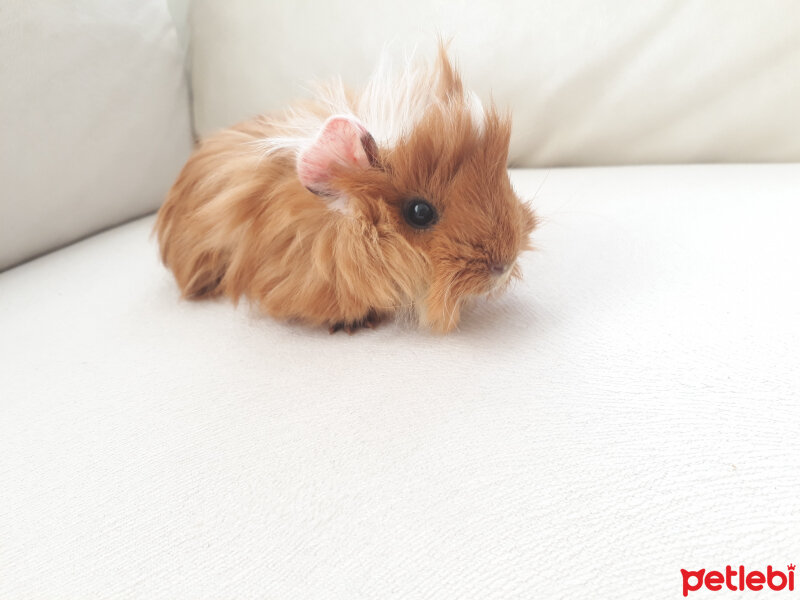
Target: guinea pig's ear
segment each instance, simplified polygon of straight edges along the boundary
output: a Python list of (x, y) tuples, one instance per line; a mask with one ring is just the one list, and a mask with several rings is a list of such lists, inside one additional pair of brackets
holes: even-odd
[(378, 150), (374, 139), (363, 124), (357, 118), (347, 115), (335, 115), (327, 118), (317, 136), (311, 144), (300, 152), (297, 159), (297, 173), (302, 184), (312, 192), (322, 195), (335, 195), (336, 191), (330, 186), (337, 168), (367, 169), (377, 165)]

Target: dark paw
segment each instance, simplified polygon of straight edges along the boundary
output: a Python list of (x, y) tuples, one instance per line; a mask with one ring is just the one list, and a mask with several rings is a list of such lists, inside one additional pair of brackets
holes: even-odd
[(332, 334), (342, 330), (351, 335), (360, 329), (366, 328), (371, 329), (376, 327), (381, 322), (382, 318), (374, 311), (370, 311), (365, 317), (359, 320), (351, 322), (338, 322), (329, 326), (329, 333)]

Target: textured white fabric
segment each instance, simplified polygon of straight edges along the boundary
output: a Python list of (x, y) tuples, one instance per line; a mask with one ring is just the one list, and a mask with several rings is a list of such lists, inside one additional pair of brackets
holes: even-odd
[(446, 0), (411, 0), (377, 5), (371, 0), (332, 0), (325, 2), (263, 2), (259, 0), (195, 0), (192, 26), (195, 126), (202, 134), (264, 111), (280, 109), (303, 92), (308, 80), (342, 75), (352, 85), (364, 81), (386, 43), (395, 57), (417, 44), (421, 55), (429, 55), (437, 32), (453, 39), (452, 53), (462, 64), (468, 82), (482, 97), (512, 108), (515, 120), (510, 161), (518, 166), (715, 162), (800, 161), (800, 5), (794, 0), (752, 0), (635, 2), (624, 0), (525, 0), (457, 2)]
[(47, 0), (4, 0), (0, 9), (0, 240), (0, 269), (98, 230), (156, 209), (190, 150), (192, 142), (189, 100), (183, 70), (184, 59), (164, 0), (81, 0), (77, 2), (55, 2)]
[(614, 168), (515, 172), (517, 190), (535, 201), (544, 222), (535, 237), (539, 250), (523, 258), (524, 280), (505, 298), (469, 310), (459, 331), (442, 338), (390, 325), (351, 336), (273, 322), (227, 302), (183, 303), (148, 238), (152, 218), (124, 226), (0, 274), (0, 598), (219, 598), (340, 599), (679, 598), (682, 568), (782, 565), (800, 559), (800, 398), (799, 165)]

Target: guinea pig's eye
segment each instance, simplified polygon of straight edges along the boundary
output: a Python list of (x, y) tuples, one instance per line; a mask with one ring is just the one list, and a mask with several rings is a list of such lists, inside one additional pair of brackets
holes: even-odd
[(414, 198), (406, 202), (403, 211), (404, 218), (409, 225), (415, 228), (421, 229), (428, 228), (437, 222), (437, 213), (433, 205), (421, 198)]

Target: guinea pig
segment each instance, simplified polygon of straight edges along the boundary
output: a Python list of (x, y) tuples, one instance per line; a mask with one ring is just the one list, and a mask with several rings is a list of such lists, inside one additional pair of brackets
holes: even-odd
[(361, 92), (355, 94), (337, 82), (317, 86), (314, 99), (299, 103), (279, 116), (259, 116), (201, 140), (171, 188), (154, 224), (164, 264), (172, 270), (184, 297), (194, 299), (224, 295), (236, 302), (243, 296), (271, 316), (349, 332), (373, 325), (401, 311), (411, 314), (415, 322), (438, 332), (449, 332), (458, 326), (465, 299), (502, 292), (520, 274), (517, 257), (530, 247), (529, 237), (536, 225), (535, 213), (513, 191), (506, 168), (511, 126), (509, 117), (492, 105), (485, 108), (475, 94), (465, 89), (442, 44), (431, 64), (408, 64), (395, 75), (381, 65)]

